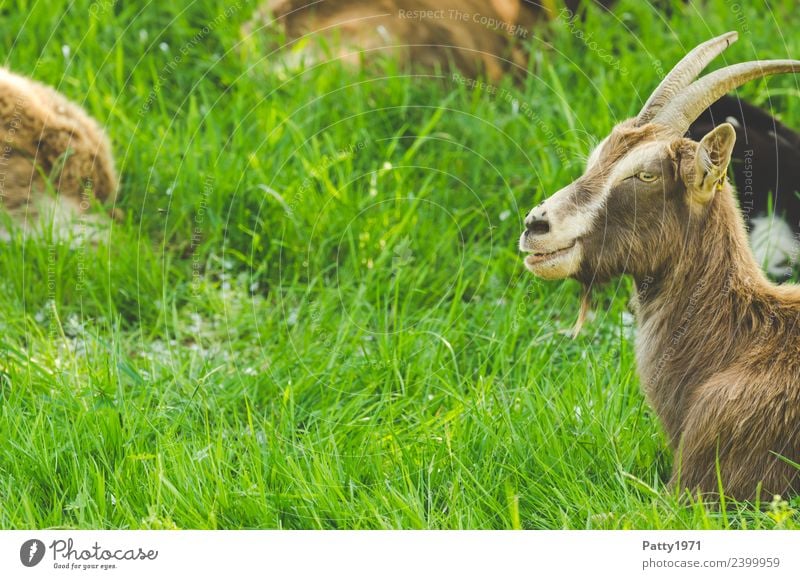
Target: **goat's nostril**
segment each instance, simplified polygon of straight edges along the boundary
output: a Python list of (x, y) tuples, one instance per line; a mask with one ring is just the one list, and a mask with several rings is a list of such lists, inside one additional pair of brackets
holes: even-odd
[(537, 235), (546, 234), (550, 232), (549, 221), (542, 219), (534, 219), (527, 223), (526, 224), (526, 230), (531, 233)]

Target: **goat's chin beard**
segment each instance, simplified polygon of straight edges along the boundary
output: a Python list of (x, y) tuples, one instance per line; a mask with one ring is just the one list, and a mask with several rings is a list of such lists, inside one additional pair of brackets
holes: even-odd
[(524, 261), (526, 268), (536, 276), (546, 280), (556, 280), (563, 279), (574, 276), (580, 270), (582, 255), (582, 248), (580, 242), (576, 241), (570, 246), (564, 249), (548, 254), (531, 254), (526, 257)]

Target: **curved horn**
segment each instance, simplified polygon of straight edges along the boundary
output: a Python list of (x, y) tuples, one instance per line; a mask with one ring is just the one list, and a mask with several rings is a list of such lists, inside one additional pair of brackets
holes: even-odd
[(698, 45), (676, 64), (670, 72), (662, 81), (649, 97), (638, 116), (636, 121), (636, 125), (642, 125), (648, 122), (672, 99), (691, 83), (712, 60), (738, 39), (738, 32), (732, 31)]
[(714, 71), (696, 81), (660, 110), (651, 121), (673, 128), (677, 134), (682, 135), (687, 131), (691, 123), (707, 108), (726, 93), (751, 80), (774, 74), (792, 72), (800, 72), (800, 60), (768, 60), (736, 64)]

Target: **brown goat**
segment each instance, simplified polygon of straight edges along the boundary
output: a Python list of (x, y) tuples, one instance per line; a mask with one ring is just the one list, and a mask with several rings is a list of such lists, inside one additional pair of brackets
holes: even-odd
[(703, 68), (737, 37), (729, 33), (696, 47), (663, 80), (637, 117), (619, 124), (591, 155), (584, 175), (534, 208), (526, 218), (519, 249), (531, 254), (524, 260), (528, 269), (545, 280), (574, 277), (587, 287), (620, 274), (631, 274), (637, 287), (633, 302), (638, 325), (636, 352), (638, 370), (647, 397), (661, 419), (675, 453), (672, 485), (710, 495), (723, 488), (725, 494), (741, 499), (780, 494), (800, 492), (800, 325), (800, 287), (772, 285), (763, 275), (749, 248), (742, 219), (726, 174), (736, 135), (730, 124), (720, 124), (699, 142), (683, 137), (689, 125), (719, 96), (752, 79), (780, 72), (800, 72), (800, 61), (763, 61), (732, 65), (694, 81)]
[[(38, 220), (47, 217), (59, 222), (87, 211), (95, 198), (104, 202), (114, 202), (118, 184), (108, 140), (101, 128), (79, 107), (51, 88), (0, 68), (0, 203), (27, 230)], [(55, 198), (47, 194), (47, 178), (59, 196)]]

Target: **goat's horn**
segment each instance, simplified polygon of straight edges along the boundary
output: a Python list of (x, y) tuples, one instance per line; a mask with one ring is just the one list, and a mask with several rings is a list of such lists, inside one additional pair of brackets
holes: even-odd
[(714, 71), (696, 81), (665, 106), (661, 110), (651, 121), (673, 128), (677, 134), (683, 135), (700, 114), (723, 95), (749, 81), (758, 78), (774, 74), (792, 72), (800, 72), (800, 61), (792, 60), (768, 60), (736, 64)]
[(693, 81), (708, 64), (731, 44), (738, 39), (738, 32), (732, 31), (698, 45), (676, 64), (670, 72), (662, 81), (650, 96), (637, 117), (636, 124), (643, 125), (653, 119), (663, 107)]

